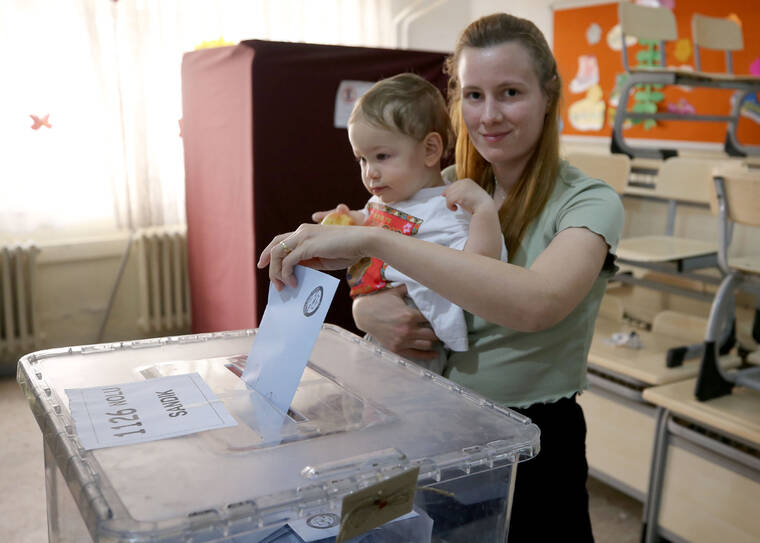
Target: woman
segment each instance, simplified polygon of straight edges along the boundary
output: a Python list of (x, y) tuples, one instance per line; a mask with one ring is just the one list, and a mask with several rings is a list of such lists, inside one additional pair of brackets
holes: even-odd
[[(613, 256), (623, 225), (623, 209), (617, 194), (603, 182), (589, 178), (559, 158), (558, 116), (561, 86), (555, 60), (541, 32), (529, 21), (502, 13), (477, 19), (465, 29), (447, 66), (450, 77), (450, 109), (457, 132), (456, 167), (443, 172), (448, 179), (472, 179), (492, 196), (500, 210), (500, 221), (510, 255), (510, 263), (456, 251), (374, 228), (303, 225), (295, 232), (277, 236), (263, 252), (258, 266), (270, 265), (270, 277), (277, 288), (293, 283), (292, 266), (304, 260), (324, 269), (339, 269), (364, 256), (375, 256), (467, 310), (470, 351), (451, 355), (447, 377), (530, 417), (541, 429), (541, 453), (518, 468), (509, 535), (510, 541), (569, 539), (576, 541), (592, 541), (586, 488), (585, 421), (574, 397), (587, 386), (585, 366), (594, 323), (607, 280), (613, 270)], [(359, 327), (396, 352), (422, 357), (436, 339), (419, 316), (403, 306), (398, 293), (381, 293), (355, 302), (354, 314)]]

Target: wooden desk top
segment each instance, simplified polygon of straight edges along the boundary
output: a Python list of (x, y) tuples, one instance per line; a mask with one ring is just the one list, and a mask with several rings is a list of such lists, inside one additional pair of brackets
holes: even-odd
[(760, 255), (748, 255), (744, 256), (730, 257), (728, 262), (729, 266), (744, 272), (754, 274), (760, 274)]
[(629, 261), (648, 262), (667, 262), (703, 256), (717, 252), (717, 243), (713, 242), (669, 236), (643, 236), (621, 240), (618, 247), (617, 256), (621, 259)]
[[(636, 330), (643, 344), (643, 348), (638, 349), (616, 346), (605, 341), (614, 333), (628, 331), (633, 328), (621, 322), (598, 317), (588, 359), (589, 364), (635, 379), (649, 385), (660, 385), (691, 378), (698, 375), (700, 358), (685, 361), (680, 367), (669, 368), (665, 365), (667, 349), (687, 345), (687, 340), (640, 330)], [(737, 357), (731, 356), (721, 359), (724, 368), (738, 367), (740, 361)]]
[(704, 402), (700, 402), (695, 398), (694, 393), (696, 378), (684, 381), (646, 389), (642, 392), (644, 399), (654, 404), (665, 408), (676, 414), (683, 416), (716, 429), (741, 438), (754, 444), (760, 445), (760, 392), (739, 387), (735, 387), (732, 394)]

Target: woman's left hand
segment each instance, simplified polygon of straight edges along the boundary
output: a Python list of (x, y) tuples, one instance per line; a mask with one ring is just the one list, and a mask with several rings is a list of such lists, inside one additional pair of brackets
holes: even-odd
[(261, 253), (257, 267), (262, 268), (269, 266), (269, 276), (277, 291), (281, 290), (285, 285), (296, 286), (297, 281), (293, 273), (293, 266), (300, 264), (322, 270), (334, 270), (347, 268), (357, 260), (363, 257), (369, 238), (376, 229), (357, 226), (329, 226), (309, 224), (302, 224), (296, 231), (276, 236)]

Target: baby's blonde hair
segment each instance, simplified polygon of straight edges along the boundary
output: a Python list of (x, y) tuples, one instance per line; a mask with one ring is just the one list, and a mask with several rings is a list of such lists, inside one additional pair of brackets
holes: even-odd
[(348, 124), (352, 124), (361, 119), (376, 127), (399, 132), (421, 142), (430, 132), (436, 132), (442, 137), (444, 156), (453, 143), (453, 132), (446, 103), (440, 91), (432, 84), (423, 78), (413, 73), (404, 73), (379, 81), (355, 103)]

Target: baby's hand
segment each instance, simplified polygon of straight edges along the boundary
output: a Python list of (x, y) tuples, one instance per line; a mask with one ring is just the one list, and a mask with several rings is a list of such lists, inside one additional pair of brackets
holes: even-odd
[(453, 211), (459, 206), (472, 214), (488, 209), (495, 209), (495, 205), (493, 200), (487, 192), (471, 179), (461, 179), (448, 186), (443, 193), (446, 199), (447, 207)]
[(365, 219), (363, 212), (350, 210), (348, 206), (342, 203), (332, 210), (319, 211), (312, 214), (312, 220), (317, 223), (321, 223), (328, 215), (345, 215), (346, 218), (350, 217), (350, 222), (346, 220), (343, 224), (352, 224), (361, 225), (364, 223)]

